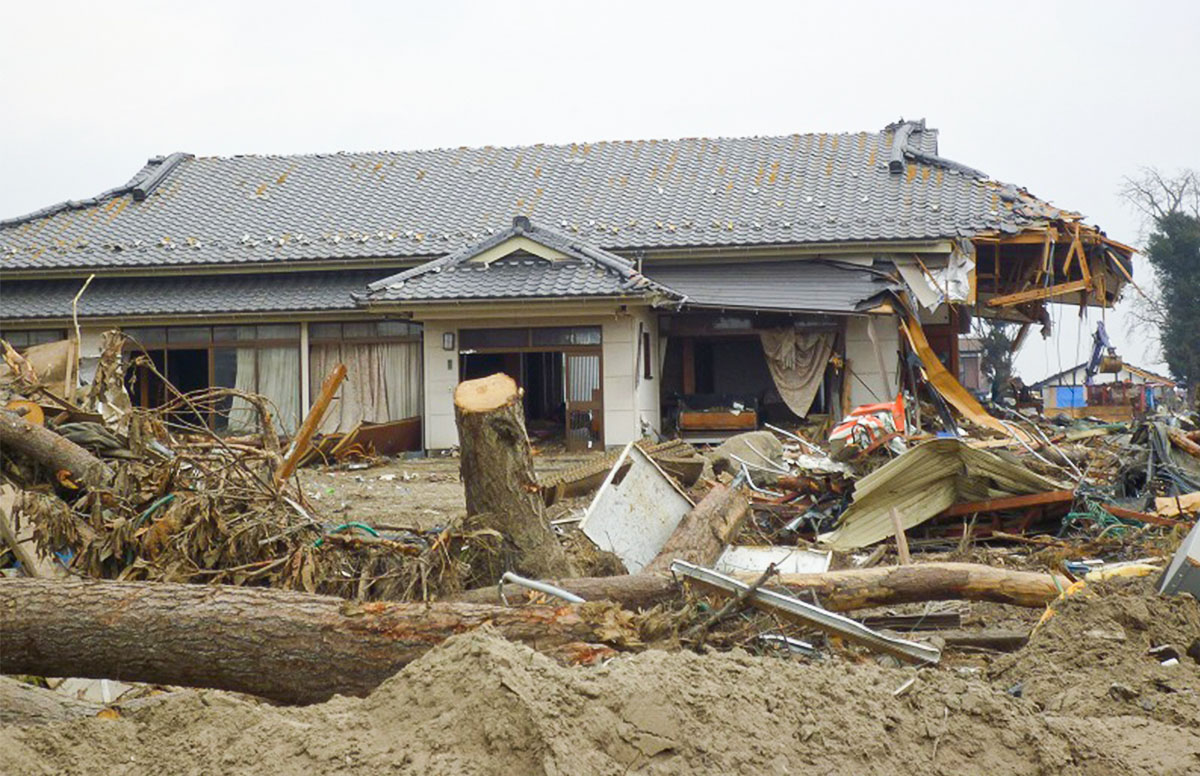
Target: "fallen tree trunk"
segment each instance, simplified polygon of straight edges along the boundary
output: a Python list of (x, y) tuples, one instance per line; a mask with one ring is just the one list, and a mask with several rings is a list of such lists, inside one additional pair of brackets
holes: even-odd
[[(977, 564), (940, 562), (903, 566), (887, 566), (806, 574), (784, 574), (773, 577), (766, 587), (785, 590), (806, 600), (814, 593), (823, 607), (835, 611), (851, 611), (896, 604), (945, 600), (987, 601), (1037, 608), (1056, 598), (1070, 583), (1066, 578), (1045, 573), (1016, 571)], [(668, 575), (644, 574), (555, 580), (547, 581), (589, 601), (610, 600), (628, 608), (644, 608), (670, 598), (679, 589)], [(477, 603), (500, 603), (496, 588), (482, 588), (455, 595), (447, 600)], [(758, 574), (733, 575), (745, 582), (754, 582)]]
[(570, 562), (544, 515), (544, 505), (532, 463), (532, 453), (525, 426), (520, 390), (510, 376), (498, 373), (489, 377), (461, 382), (454, 391), (455, 412), (460, 444), (460, 470), (464, 486), (467, 514), (477, 518), (474, 526), (494, 529), (505, 538), (506, 566), (523, 574), (536, 577), (567, 575), (574, 573)]
[(466, 604), (353, 603), (337, 598), (261, 588), (96, 581), (54, 581), (14, 578), (0, 581), (0, 650), (4, 673), (95, 678), (212, 688), (250, 693), (284, 703), (318, 703), (336, 694), (365, 695), (404, 666), (450, 636), (489, 625), (507, 638), (547, 650), (581, 642), (602, 642), (602, 616), (589, 620), (593, 607), (506, 607)]
[(704, 566), (712, 565), (739, 529), (749, 511), (750, 504), (738, 490), (717, 483), (695, 507), (686, 514), (656, 557), (642, 570), (641, 574), (666, 572), (673, 560), (680, 559)]
[(46, 466), (55, 472), (66, 470), (73, 480), (89, 487), (97, 488), (106, 485), (112, 477), (111, 470), (104, 462), (70, 440), (44, 427), (32, 424), (15, 414), (0, 410), (0, 447), (10, 453), (14, 452)]

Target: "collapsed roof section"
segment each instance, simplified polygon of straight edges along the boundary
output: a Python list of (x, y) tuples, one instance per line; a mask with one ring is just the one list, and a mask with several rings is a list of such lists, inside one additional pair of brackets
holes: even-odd
[(605, 250), (628, 254), (644, 249), (650, 258), (668, 251), (775, 246), (883, 245), (981, 236), (1016, 237), (1031, 229), (1078, 223), (1079, 217), (938, 155), (938, 135), (922, 122), (899, 122), (874, 132), (741, 138), (707, 138), (449, 149), (417, 152), (199, 158), (184, 154), (154, 159), (129, 183), (88, 200), (64, 203), (0, 223), (0, 267), (7, 275), (134, 270), (167, 266), (188, 267), (392, 259), (422, 259), (450, 254), (500, 233), (520, 214)]

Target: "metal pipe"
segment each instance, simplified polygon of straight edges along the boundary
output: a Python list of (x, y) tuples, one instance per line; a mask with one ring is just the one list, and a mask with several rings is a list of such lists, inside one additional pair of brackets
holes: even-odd
[(503, 594), (503, 587), (506, 582), (557, 597), (572, 603), (586, 603), (585, 599), (561, 588), (543, 582), (522, 577), (512, 572), (505, 572), (500, 579), (498, 586), (501, 598), (507, 602)]
[(823, 456), (826, 453), (814, 444), (796, 434), (787, 431), (781, 428), (768, 424), (764, 423), (764, 428), (775, 432), (795, 441), (799, 442), (807, 447), (816, 454)]
[(753, 491), (765, 495), (773, 497), (783, 497), (785, 494), (762, 488), (754, 483), (745, 462), (742, 462), (742, 473), (748, 486)]
[(850, 640), (916, 664), (939, 663), (941, 655), (940, 649), (916, 642), (889, 636), (875, 631), (852, 619), (800, 600), (792, 596), (760, 588), (751, 592), (750, 586), (738, 580), (715, 571), (681, 560), (674, 560), (669, 568), (672, 572), (732, 595), (744, 595), (762, 608), (784, 612), (826, 631), (836, 633)]

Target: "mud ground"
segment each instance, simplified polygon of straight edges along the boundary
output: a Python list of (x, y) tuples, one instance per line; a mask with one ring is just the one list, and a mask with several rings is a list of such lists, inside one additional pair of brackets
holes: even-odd
[(1162, 599), (1153, 594), (1148, 579), (1103, 584), (1061, 605), (1024, 650), (1011, 655), (980, 655), (975, 665), (953, 664), (921, 669), (884, 666), (864, 655), (838, 653), (818, 663), (741, 651), (707, 653), (655, 650), (621, 656), (598, 668), (569, 668), (484, 630), (457, 636), (416, 661), (364, 699), (340, 698), (315, 706), (289, 709), (218, 691), (180, 691), (157, 696), (111, 715), (49, 724), (0, 726), (0, 774), (178, 774), (243, 773), (318, 776), (322, 774), (806, 774), (950, 774), (1104, 776), (1119, 774), (1174, 776), (1200, 773), (1200, 666), (1188, 656), (1166, 667), (1147, 650), (1168, 643), (1183, 648), (1200, 635), (1200, 608), (1192, 598)]

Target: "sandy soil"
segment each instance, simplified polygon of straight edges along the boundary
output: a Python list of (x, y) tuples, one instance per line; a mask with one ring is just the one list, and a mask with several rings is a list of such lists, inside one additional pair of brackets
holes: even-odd
[[(435, 457), (426, 459), (393, 460), (365, 469), (348, 469), (344, 467), (307, 467), (300, 472), (305, 494), (317, 504), (324, 518), (363, 522), (372, 525), (400, 525), (424, 530), (446, 525), (451, 519), (465, 513), (462, 484), (459, 478), (458, 457)], [(589, 458), (584, 456), (559, 453), (534, 456), (535, 470), (541, 476), (577, 466)]]
[(1179, 775), (1200, 773), (1200, 665), (1185, 655), (1172, 667), (1147, 654), (1149, 647), (1170, 643), (1182, 651), (1200, 635), (1200, 606), (1191, 598), (1163, 599), (1152, 594), (1148, 579), (1110, 584), (1066, 602), (1019, 654), (988, 658), (976, 667), (894, 668), (846, 655), (813, 664), (738, 651), (706, 654), (655, 650), (621, 657), (597, 668), (569, 668), (484, 630), (455, 637), (405, 669), (364, 700), (339, 698), (317, 706), (287, 709), (216, 691), (176, 692), (111, 719), (92, 718), (51, 724), (0, 727), (0, 774), (182, 774), (249, 773), (291, 776), (354, 773), (441, 774), (952, 774)]

